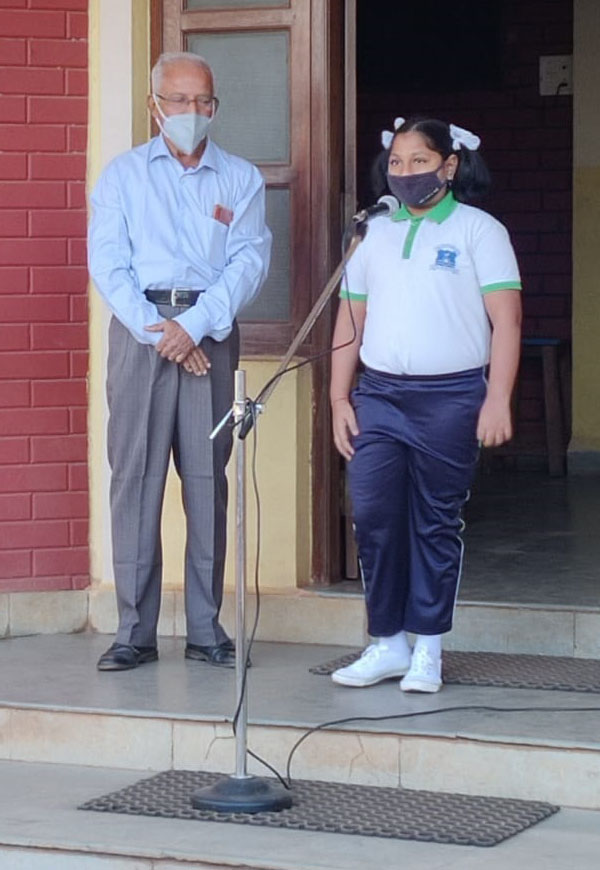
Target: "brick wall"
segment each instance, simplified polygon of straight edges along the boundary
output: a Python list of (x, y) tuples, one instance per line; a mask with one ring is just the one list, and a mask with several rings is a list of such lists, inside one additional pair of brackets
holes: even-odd
[[(481, 204), (508, 227), (517, 253), (524, 282), (524, 335), (571, 339), (572, 96), (539, 96), (539, 56), (544, 55), (567, 55), (573, 52), (573, 19), (572, 0), (500, 0), (501, 22), (502, 82), (493, 89), (472, 88), (457, 92), (403, 92), (401, 88), (392, 93), (362, 93), (359, 97), (359, 192), (362, 202), (370, 201), (368, 169), (379, 148), (379, 131), (390, 128), (395, 115), (423, 114), (443, 118), (477, 132), (483, 140), (483, 152), (494, 177), (494, 192)], [(519, 440), (523, 446), (542, 447), (544, 440), (543, 404), (540, 366), (532, 359), (523, 364), (519, 408)]]
[(86, 395), (87, 353), (87, 274), (85, 264), (85, 184), (87, 120), (87, 0), (0, 0), (0, 531), (0, 591), (80, 588), (88, 584), (88, 525)]

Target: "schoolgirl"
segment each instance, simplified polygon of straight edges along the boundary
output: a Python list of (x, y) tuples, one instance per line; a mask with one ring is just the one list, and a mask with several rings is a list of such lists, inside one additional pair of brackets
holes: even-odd
[[(442, 686), (441, 635), (451, 630), (463, 555), (461, 514), (475, 471), (479, 446), (498, 446), (511, 437), (510, 399), (519, 360), (521, 312), (519, 268), (505, 227), (489, 214), (466, 203), (487, 191), (490, 176), (478, 151), (480, 138), (465, 130), (436, 119), (396, 119), (394, 133), (383, 133), (388, 187), (402, 205), (394, 215), (372, 219), (365, 238), (348, 263), (334, 335), (330, 394), (335, 445), (348, 463), (348, 475), (367, 609), (369, 634), (375, 639), (356, 662), (333, 673), (334, 682), (349, 686), (368, 686), (392, 677), (402, 677), (401, 690), (434, 693)], [(364, 368), (355, 390), (351, 391), (359, 356)], [(412, 650), (406, 633), (417, 636)]]

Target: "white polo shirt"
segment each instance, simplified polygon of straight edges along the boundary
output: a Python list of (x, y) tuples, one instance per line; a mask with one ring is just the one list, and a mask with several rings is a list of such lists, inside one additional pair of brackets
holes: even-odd
[(391, 217), (378, 217), (369, 223), (367, 234), (348, 264), (340, 296), (366, 302), (367, 310), (360, 358), (367, 367), (394, 374), (433, 375), (462, 371), (483, 366), (489, 362), (491, 330), (481, 294), (504, 289), (521, 289), (519, 270), (507, 230), (500, 222), (482, 210), (457, 202), (450, 192), (423, 217), (413, 216), (404, 205)]

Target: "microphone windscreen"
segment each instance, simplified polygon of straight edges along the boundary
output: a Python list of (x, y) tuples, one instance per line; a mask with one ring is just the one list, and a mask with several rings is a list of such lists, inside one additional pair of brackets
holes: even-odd
[(382, 205), (386, 205), (388, 210), (386, 213), (390, 215), (396, 212), (400, 207), (399, 201), (392, 195), (388, 194), (380, 197), (377, 202)]

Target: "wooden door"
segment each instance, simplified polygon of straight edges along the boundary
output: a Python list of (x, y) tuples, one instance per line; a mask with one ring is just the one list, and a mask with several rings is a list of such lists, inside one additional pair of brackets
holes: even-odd
[[(275, 236), (270, 276), (258, 300), (241, 317), (243, 355), (284, 353), (339, 259), (342, 192), (344, 84), (343, 67), (343, 0), (153, 0), (153, 61), (161, 51), (191, 50), (205, 57), (216, 73), (216, 91), (224, 109), (214, 122), (216, 142), (259, 166), (267, 184), (267, 219)], [(312, 486), (313, 546), (312, 583), (325, 583), (338, 578), (340, 569), (339, 512), (337, 466), (331, 446), (328, 395), (329, 360), (326, 354), (331, 334), (331, 306), (319, 320), (301, 351), (306, 358), (323, 354), (312, 363), (313, 379), (313, 426)]]

